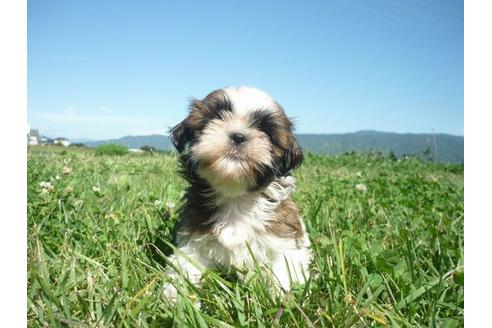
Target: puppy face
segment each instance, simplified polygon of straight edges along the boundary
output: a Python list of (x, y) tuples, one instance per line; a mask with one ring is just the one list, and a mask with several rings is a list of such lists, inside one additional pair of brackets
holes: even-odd
[(277, 177), (286, 175), (302, 162), (303, 156), (301, 148), (293, 135), (292, 124), (285, 114), (281, 106), (265, 93), (257, 89), (246, 87), (217, 89), (201, 100), (192, 100), (188, 117), (171, 130), (172, 141), (182, 156), (182, 160), (187, 174), (196, 174), (210, 184), (216, 190), (232, 196), (262, 189)]

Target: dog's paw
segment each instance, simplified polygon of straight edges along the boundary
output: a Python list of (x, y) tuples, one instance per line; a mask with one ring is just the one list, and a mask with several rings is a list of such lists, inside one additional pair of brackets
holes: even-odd
[(185, 294), (186, 296), (179, 295), (179, 293), (177, 289), (173, 284), (169, 283), (167, 284), (166, 284), (164, 289), (162, 293), (162, 297), (166, 299), (172, 303), (172, 304), (176, 304), (178, 302), (178, 298), (181, 297), (185, 297), (198, 309), (202, 308), (201, 307), (201, 301), (197, 295), (193, 293), (187, 294)]
[(175, 304), (177, 303), (178, 296), (178, 292), (175, 286), (170, 283), (169, 283), (167, 284), (166, 284), (162, 294), (163, 298), (164, 298)]

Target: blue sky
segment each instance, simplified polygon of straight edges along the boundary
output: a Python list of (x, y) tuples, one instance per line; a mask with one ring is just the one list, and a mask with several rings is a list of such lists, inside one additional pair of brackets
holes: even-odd
[(339, 133), (368, 130), (421, 133), (438, 132), (463, 135), (463, 2), (452, 0), (417, 0), (249, 1), (158, 1), (28, 0), (28, 124), (47, 136), (56, 137), (104, 139), (128, 135), (161, 134), (184, 118), (190, 97), (202, 98), (211, 90), (225, 86), (250, 85), (267, 91), (284, 106), (289, 116), (295, 117), (298, 133)]

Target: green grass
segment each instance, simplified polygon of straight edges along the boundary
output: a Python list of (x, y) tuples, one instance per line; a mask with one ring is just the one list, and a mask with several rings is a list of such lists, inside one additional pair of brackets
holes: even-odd
[[(249, 274), (248, 284), (243, 284), (231, 274), (210, 273), (205, 275), (202, 289), (188, 286), (188, 298), (183, 298), (174, 306), (160, 296), (167, 279), (163, 269), (164, 262), (160, 254), (171, 239), (184, 184), (177, 172), (176, 155), (149, 155), (97, 156), (91, 151), (70, 150), (61, 152), (48, 148), (37, 147), (28, 149), (28, 327), (168, 327), (362, 327), (373, 326), (416, 327), (463, 327), (464, 305), (463, 278), (463, 166), (426, 163), (415, 160), (392, 161), (377, 155), (347, 155), (336, 157), (308, 155), (303, 165), (296, 173), (298, 185), (294, 198), (304, 214), (315, 254), (310, 283), (277, 300), (262, 281), (266, 278), (259, 269)], [(199, 298), (203, 307), (199, 310), (193, 304)]]
[(103, 144), (95, 148), (95, 154), (99, 156), (104, 155), (124, 155), (129, 153), (128, 149), (125, 146), (117, 144)]

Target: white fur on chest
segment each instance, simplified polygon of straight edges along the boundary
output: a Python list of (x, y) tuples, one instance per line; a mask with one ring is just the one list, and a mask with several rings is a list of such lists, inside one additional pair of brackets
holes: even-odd
[(265, 207), (269, 204), (262, 204), (266, 200), (250, 199), (246, 198), (244, 199), (228, 201), (217, 213), (213, 218), (214, 222), (212, 233), (194, 241), (202, 256), (219, 265), (241, 267), (252, 262), (251, 252), (259, 262), (268, 262), (273, 258), (275, 246), (278, 238), (274, 237), (266, 231), (266, 224), (272, 219), (272, 215), (271, 211), (265, 211)]
[(212, 231), (218, 242), (226, 248), (234, 248), (245, 243), (249, 243), (259, 235), (265, 233), (266, 224), (271, 220), (271, 215), (270, 211), (266, 211), (262, 205), (262, 200), (243, 198), (245, 199), (233, 200), (227, 201), (212, 219), (214, 223)]
[(252, 263), (252, 253), (257, 261), (261, 263), (271, 263), (283, 250), (296, 249), (296, 239), (290, 239), (280, 238), (267, 231), (267, 226), (274, 218), (273, 213), (282, 201), (288, 198), (294, 187), (295, 180), (290, 176), (271, 184), (264, 193), (268, 198), (263, 195), (251, 195), (230, 199), (222, 199), (219, 209), (214, 216), (209, 219), (213, 227), (211, 233), (203, 235), (195, 235), (188, 239), (187, 246), (192, 248), (197, 256), (210, 267), (217, 266), (233, 266), (241, 268)]

